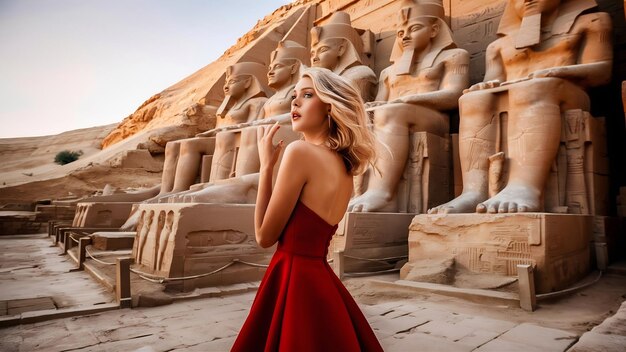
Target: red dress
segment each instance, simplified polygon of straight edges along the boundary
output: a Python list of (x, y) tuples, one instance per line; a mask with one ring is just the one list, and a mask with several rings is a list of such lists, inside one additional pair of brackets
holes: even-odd
[(326, 260), (329, 243), (337, 227), (329, 224), (299, 200), (278, 242), (278, 246), (261, 283), (247, 319), (241, 329), (231, 351), (313, 351), (317, 352), (336, 351), (382, 351), (381, 346), (364, 316), (350, 294), (332, 270)]

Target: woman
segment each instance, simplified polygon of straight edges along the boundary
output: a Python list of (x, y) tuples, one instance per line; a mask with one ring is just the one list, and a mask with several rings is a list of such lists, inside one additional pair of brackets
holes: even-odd
[(373, 140), (365, 125), (365, 112), (360, 95), (346, 80), (326, 69), (312, 68), (305, 70), (294, 90), (291, 112), (293, 130), (303, 133), (304, 140), (291, 143), (285, 150), (275, 185), (272, 191), (272, 177), (275, 165), (284, 143), (273, 146), (272, 137), (281, 126), (277, 124), (259, 131), (258, 138), (261, 171), (255, 211), (256, 241), (265, 249), (278, 241), (278, 246), (260, 286), (249, 315), (231, 351), (383, 351), (359, 308), (326, 261), (328, 246), (339, 222), (345, 213), (352, 192), (353, 176), (364, 171), (374, 155)]

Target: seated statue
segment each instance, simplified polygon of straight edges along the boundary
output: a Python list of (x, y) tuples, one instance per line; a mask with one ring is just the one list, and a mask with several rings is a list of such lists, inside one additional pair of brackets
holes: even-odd
[[(262, 110), (270, 91), (264, 83), (267, 70), (265, 66), (252, 62), (245, 62), (235, 64), (227, 68), (224, 89), (225, 97), (217, 112), (217, 128), (255, 120), (262, 116)], [(160, 198), (167, 195), (188, 190), (191, 185), (195, 183), (201, 163), (202, 155), (213, 154), (213, 144), (208, 142), (208, 138), (196, 137), (167, 143), (165, 153), (165, 161), (160, 192), (155, 198)]]
[[(531, 2), (515, 0), (508, 2), (498, 30), (499, 38), (489, 45), (486, 52), (486, 71), (484, 81), (472, 86), (460, 99), (459, 153), (462, 171), (463, 191), (460, 196), (445, 204), (431, 209), (429, 213), (460, 213), (471, 212), (508, 213), (542, 211), (543, 192), (551, 166), (557, 154), (561, 131), (561, 116), (564, 111), (574, 109), (589, 111), (590, 102), (584, 88), (605, 84), (610, 81), (612, 64), (611, 23), (609, 14), (584, 12), (596, 6), (593, 0), (539, 0)], [(490, 192), (490, 184), (501, 173), (503, 159), (508, 162), (508, 179), (502, 180), (503, 190), (499, 186)], [(500, 119), (504, 112), (509, 126), (504, 130), (500, 128)], [(507, 150), (502, 150), (502, 140), (506, 140)]]
[(376, 168), (381, 172), (370, 172), (366, 192), (352, 199), (348, 209), (355, 212), (398, 212), (398, 204), (396, 197), (398, 186), (408, 158), (410, 139), (410, 135), (415, 132), (427, 132), (443, 137), (449, 133), (449, 117), (444, 111), (456, 108), (458, 99), (469, 84), (468, 72), (469, 58), (467, 51), (457, 48), (452, 39), (451, 31), (443, 19), (444, 11), (441, 1), (418, 2), (411, 0), (402, 2), (395, 44), (392, 50), (390, 61), (394, 63), (380, 73), (378, 92), (375, 101), (366, 103), (367, 110), (373, 112), (374, 132), (377, 138), (377, 158)]
[(235, 125), (213, 131), (208, 131), (209, 134), (216, 133), (216, 151), (212, 162), (211, 181), (207, 184), (201, 185), (186, 192), (179, 193), (169, 198), (168, 202), (200, 202), (248, 204), (255, 202), (258, 183), (258, 175), (260, 164), (258, 155), (256, 131), (258, 125), (279, 122), (285, 126), (279, 131), (279, 137), (287, 143), (299, 138), (299, 135), (292, 131), (290, 127), (291, 118), (290, 114), (293, 89), (300, 77), (301, 72), (308, 60), (308, 50), (294, 41), (285, 41), (278, 44), (276, 51), (272, 52), (268, 75), (268, 85), (277, 92), (264, 103), (263, 114), (266, 118), (247, 124)]
[(351, 27), (350, 15), (344, 12), (338, 11), (331, 16), (327, 24), (311, 28), (311, 66), (326, 68), (338, 74), (352, 82), (360, 91), (364, 102), (370, 101), (372, 97), (372, 91), (376, 85), (377, 77), (371, 68), (363, 64), (363, 40), (355, 28)]
[(269, 87), (276, 91), (265, 103), (261, 114), (263, 118), (252, 122), (237, 124), (215, 129), (200, 135), (216, 135), (216, 147), (212, 164), (210, 182), (258, 172), (260, 167), (258, 158), (256, 133), (257, 125), (274, 123), (278, 120), (282, 123), (290, 123), (291, 96), (294, 87), (300, 76), (301, 68), (308, 63), (308, 50), (301, 45), (292, 41), (284, 41), (279, 43), (277, 49), (271, 53), (269, 69), (267, 77)]

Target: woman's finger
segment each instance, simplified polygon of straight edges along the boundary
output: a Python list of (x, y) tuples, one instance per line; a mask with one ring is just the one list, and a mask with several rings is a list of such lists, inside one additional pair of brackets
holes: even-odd
[(269, 129), (268, 136), (271, 140), (272, 140), (274, 136), (280, 127), (279, 123), (277, 122)]

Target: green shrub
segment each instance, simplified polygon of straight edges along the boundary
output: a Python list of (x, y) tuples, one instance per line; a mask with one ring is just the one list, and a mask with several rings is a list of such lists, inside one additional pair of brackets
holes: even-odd
[(79, 159), (79, 157), (83, 154), (82, 150), (76, 151), (75, 151), (64, 150), (58, 153), (57, 153), (55, 157), (54, 162), (58, 164), (63, 165), (67, 164)]

